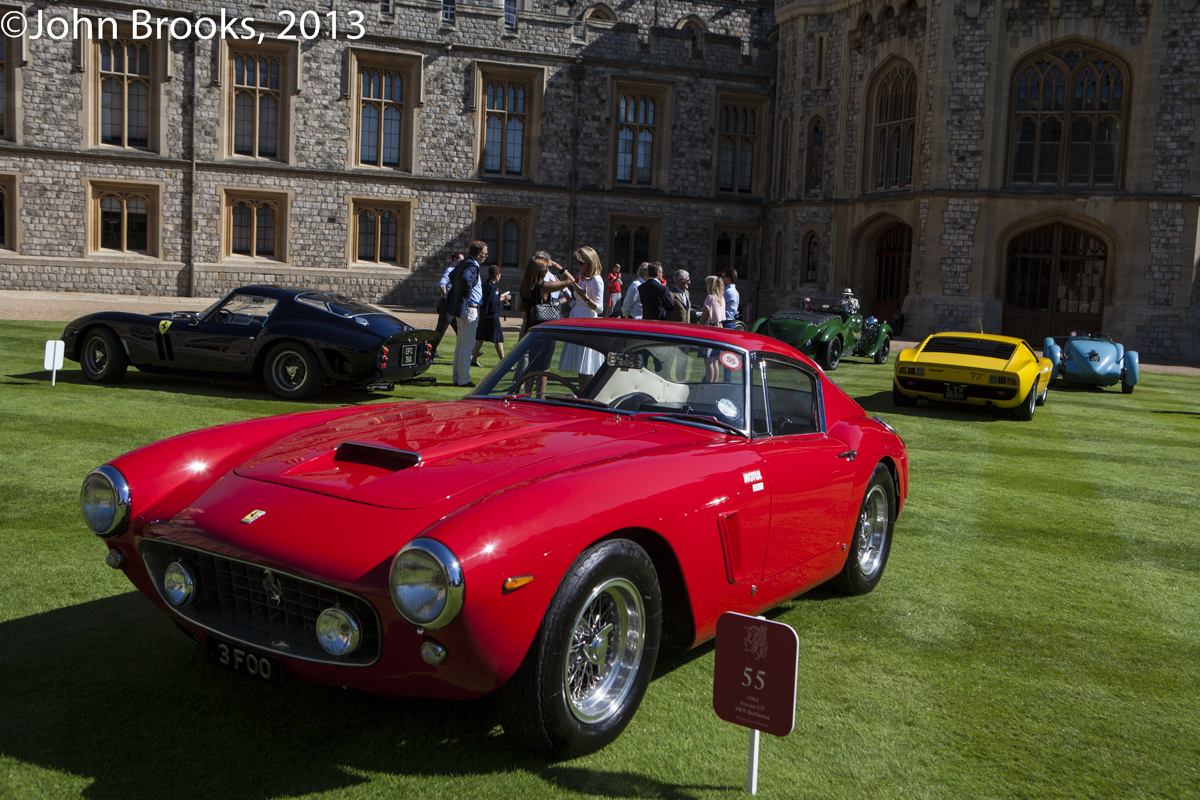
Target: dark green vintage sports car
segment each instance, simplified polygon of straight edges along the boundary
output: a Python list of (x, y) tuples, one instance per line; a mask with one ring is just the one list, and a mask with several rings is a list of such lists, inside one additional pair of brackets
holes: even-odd
[(777, 312), (769, 317), (757, 319), (751, 331), (781, 340), (815, 360), (828, 372), (836, 369), (844, 353), (872, 358), (876, 364), (885, 364), (889, 356), (892, 333), (891, 325), (870, 316), (865, 321), (860, 314), (849, 311), (840, 299), (806, 298), (804, 310)]

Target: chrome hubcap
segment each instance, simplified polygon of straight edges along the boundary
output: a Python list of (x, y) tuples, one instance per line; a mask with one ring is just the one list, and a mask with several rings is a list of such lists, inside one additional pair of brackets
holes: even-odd
[(283, 384), (292, 388), (299, 386), (304, 382), (306, 375), (304, 362), (297, 354), (289, 352), (280, 355), (276, 362), (277, 372)]
[(864, 503), (859, 522), (859, 535), (856, 554), (859, 568), (864, 576), (870, 578), (880, 569), (888, 533), (889, 513), (887, 496), (882, 486), (877, 485), (872, 487)]
[(107, 361), (107, 352), (105, 347), (101, 341), (97, 339), (91, 343), (89, 361), (92, 368), (97, 371), (102, 371)]
[(563, 672), (564, 689), (572, 715), (585, 723), (597, 723), (613, 715), (619, 710), (634, 684), (644, 649), (645, 615), (643, 600), (637, 588), (625, 578), (616, 578), (606, 581), (592, 591), (572, 626), (570, 646)]

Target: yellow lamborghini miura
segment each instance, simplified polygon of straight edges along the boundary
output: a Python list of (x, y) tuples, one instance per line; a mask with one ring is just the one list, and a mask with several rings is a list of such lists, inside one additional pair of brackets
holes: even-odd
[(896, 406), (912, 406), (920, 398), (1010, 409), (1018, 419), (1031, 420), (1036, 407), (1045, 403), (1053, 368), (1050, 359), (1039, 358), (1026, 342), (1018, 338), (979, 333), (950, 332), (930, 335), (919, 347), (902, 350), (896, 360), (893, 387), (893, 401)]

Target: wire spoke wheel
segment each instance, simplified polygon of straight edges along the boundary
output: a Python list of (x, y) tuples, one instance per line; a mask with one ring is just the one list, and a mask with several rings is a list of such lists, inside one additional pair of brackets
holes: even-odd
[(105, 341), (100, 337), (94, 337), (89, 341), (84, 355), (88, 368), (95, 373), (103, 373), (108, 366), (109, 362), (109, 354)]
[(275, 346), (267, 355), (263, 368), (264, 381), (272, 392), (281, 398), (294, 400), (311, 398), (319, 393), (325, 382), (326, 376), (324, 370), (313, 352), (305, 345), (298, 343), (282, 343)]
[(874, 485), (867, 496), (860, 514), (860, 535), (856, 542), (856, 558), (860, 569), (865, 577), (871, 578), (881, 569), (889, 528), (889, 502), (886, 493), (881, 485)]
[(889, 556), (896, 512), (895, 482), (885, 464), (881, 463), (876, 466), (865, 493), (844, 565), (840, 574), (830, 582), (830, 588), (848, 595), (863, 595), (873, 590), (882, 577)]
[(109, 384), (117, 383), (126, 372), (129, 362), (119, 338), (109, 328), (97, 327), (87, 333), (80, 348), (79, 359), (82, 370), (86, 378), (90, 381)]
[(295, 389), (301, 387), (307, 378), (308, 370), (303, 358), (293, 351), (288, 351), (278, 356), (273, 365), (276, 378), (281, 385)]
[(621, 709), (638, 673), (645, 643), (645, 609), (639, 590), (625, 578), (613, 578), (596, 587), (584, 604), (574, 623), (563, 676), (564, 687), (572, 714), (582, 722), (591, 723), (602, 721)]

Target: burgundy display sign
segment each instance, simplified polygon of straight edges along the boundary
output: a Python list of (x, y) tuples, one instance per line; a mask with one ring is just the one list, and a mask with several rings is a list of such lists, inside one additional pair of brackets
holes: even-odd
[(777, 736), (787, 736), (794, 728), (799, 640), (795, 631), (789, 625), (727, 611), (718, 620), (716, 634), (713, 698), (713, 707), (718, 716), (723, 720)]

